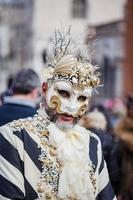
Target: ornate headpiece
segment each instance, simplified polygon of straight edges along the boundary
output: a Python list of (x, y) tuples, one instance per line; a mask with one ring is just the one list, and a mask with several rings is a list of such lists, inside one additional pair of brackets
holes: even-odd
[(53, 53), (54, 55), (51, 63), (51, 59), (47, 64), (47, 66), (44, 70), (44, 80), (49, 84), (51, 84), (56, 81), (61, 79), (69, 81), (75, 87), (82, 88), (80, 89), (88, 87), (93, 88), (99, 85), (100, 81), (99, 77), (100, 73), (96, 71), (98, 67), (96, 66), (92, 66), (92, 64), (86, 59), (81, 56), (78, 55), (77, 52), (72, 51), (71, 46), (70, 27), (68, 31), (64, 36), (64, 33), (60, 33), (60, 31), (56, 32), (55, 33), (55, 40)]

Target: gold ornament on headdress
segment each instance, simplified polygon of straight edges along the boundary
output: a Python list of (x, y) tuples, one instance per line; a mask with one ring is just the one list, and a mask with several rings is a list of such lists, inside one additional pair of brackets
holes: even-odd
[(66, 80), (70, 82), (75, 87), (82, 89), (89, 87), (89, 88), (93, 88), (99, 85), (100, 81), (99, 77), (100, 73), (95, 71), (99, 68), (96, 66), (92, 66), (92, 64), (88, 62), (86, 62), (82, 59), (78, 60), (78, 58), (74, 55), (72, 53), (69, 48), (71, 42), (70, 41), (70, 29), (69, 29), (66, 35), (66, 37), (59, 32), (59, 36), (56, 35), (55, 40), (54, 57), (53, 64), (48, 64), (46, 68), (43, 70), (44, 80), (50, 84), (51, 84), (58, 80)]

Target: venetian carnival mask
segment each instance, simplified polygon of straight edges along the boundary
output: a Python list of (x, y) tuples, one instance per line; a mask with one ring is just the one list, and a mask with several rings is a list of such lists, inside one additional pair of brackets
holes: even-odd
[(44, 75), (47, 79), (48, 87), (46, 94), (46, 100), (48, 107), (52, 109), (56, 109), (57, 114), (64, 114), (75, 117), (79, 117), (83, 115), (85, 113), (91, 94), (93, 87), (99, 84), (99, 79), (95, 71), (96, 69), (89, 63), (84, 63), (80, 62), (75, 58), (71, 55), (64, 55), (56, 65), (55, 68), (51, 67), (44, 69)]
[(91, 94), (93, 88), (99, 85), (100, 81), (99, 76), (99, 72), (96, 71), (98, 67), (92, 65), (87, 59), (83, 59), (74, 54), (73, 50), (70, 48), (71, 44), (70, 29), (69, 29), (65, 36), (62, 32), (56, 32), (55, 37), (53, 52), (53, 58), (49, 60), (46, 64), (43, 75), (44, 75), (44, 82), (46, 82), (48, 87), (45, 95), (47, 106), (51, 109), (55, 110), (57, 114), (66, 115), (76, 118), (81, 116), (85, 113)]
[(49, 89), (46, 96), (47, 103), (50, 108), (55, 108), (59, 114), (67, 114), (74, 117), (82, 116), (85, 113), (88, 102), (91, 95), (91, 91), (90, 89), (86, 89), (79, 91), (75, 88), (73, 88), (69, 81), (63, 80), (58, 80), (60, 81), (56, 81)]

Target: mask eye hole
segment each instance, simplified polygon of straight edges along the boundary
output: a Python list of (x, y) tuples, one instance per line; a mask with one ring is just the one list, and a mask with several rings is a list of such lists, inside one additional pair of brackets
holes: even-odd
[(57, 89), (58, 92), (60, 96), (67, 98), (70, 98), (70, 93), (68, 91), (64, 90)]
[(82, 102), (86, 101), (87, 97), (82, 95), (78, 97), (78, 101)]

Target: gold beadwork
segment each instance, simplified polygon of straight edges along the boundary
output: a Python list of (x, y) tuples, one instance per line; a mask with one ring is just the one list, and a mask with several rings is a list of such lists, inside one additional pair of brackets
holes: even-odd
[(46, 199), (51, 199), (52, 197), (51, 192), (47, 192), (45, 195)]
[(51, 156), (55, 156), (56, 154), (56, 150), (52, 148), (49, 150), (49, 152)]
[(49, 131), (45, 130), (41, 132), (41, 136), (47, 136), (48, 138), (48, 132)]
[[(93, 88), (99, 85), (100, 83), (99, 74), (100, 76), (99, 72), (96, 72), (97, 68), (96, 66), (92, 66), (90, 63), (84, 62), (80, 62), (72, 55), (64, 55), (60, 60), (60, 62), (57, 62), (55, 66), (53, 67), (49, 67), (45, 68), (44, 71), (44, 76), (47, 82), (50, 84), (58, 80), (66, 80), (70, 82), (73, 86), (81, 89), (88, 88)], [(51, 68), (52, 68), (52, 74), (51, 72)], [(48, 73), (48, 71), (49, 69), (50, 73)]]
[(45, 189), (44, 184), (45, 183), (38, 183), (37, 187), (37, 191), (40, 193), (43, 193)]

